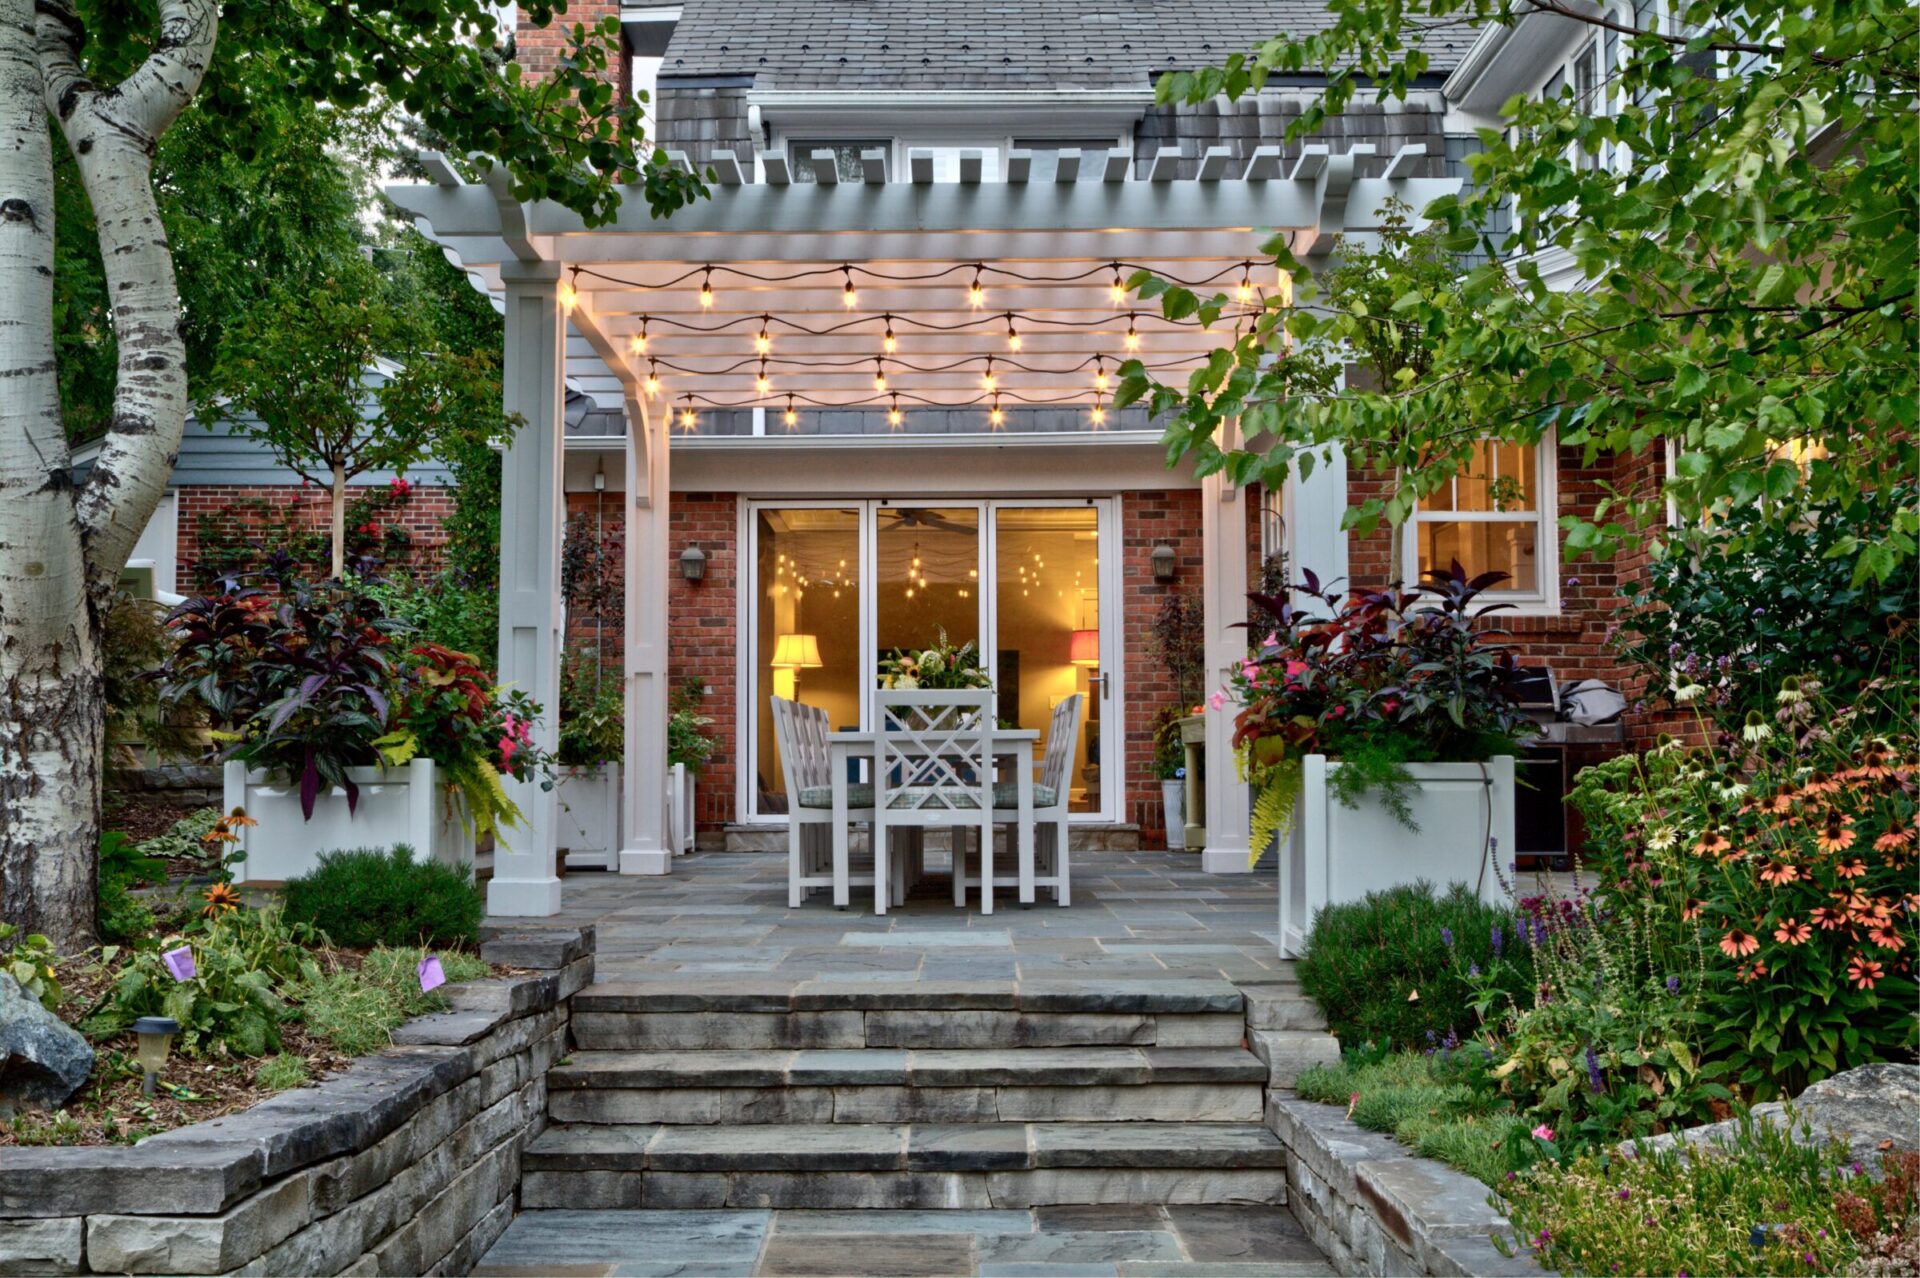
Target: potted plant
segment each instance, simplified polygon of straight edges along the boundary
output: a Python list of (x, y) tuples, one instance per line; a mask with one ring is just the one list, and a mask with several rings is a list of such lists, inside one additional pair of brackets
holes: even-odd
[(435, 643), (409, 643), (407, 628), (384, 614), (379, 602), (348, 584), (308, 585), (279, 562), (265, 574), (278, 595), (228, 579), (214, 594), (188, 599), (167, 616), (179, 646), (158, 672), (163, 707), (197, 701), (206, 711), (217, 760), (226, 765), (224, 804), (252, 818), (237, 848), (236, 882), (283, 881), (315, 869), (320, 853), (344, 847), (408, 844), (420, 855), (451, 864), (472, 862), (476, 837), (520, 823), (521, 815), (501, 785), (502, 778), (549, 781), (549, 761), (531, 742), (531, 727), (541, 710), (522, 693), (502, 691), (475, 658)]
[(1169, 850), (1186, 850), (1185, 780), (1186, 776), (1185, 746), (1179, 725), (1186, 716), (1181, 707), (1166, 707), (1155, 720), (1153, 770), (1162, 792), (1166, 843)]
[(669, 786), (672, 803), (672, 842), (675, 853), (693, 850), (695, 835), (695, 794), (697, 777), (717, 748), (718, 739), (708, 731), (713, 719), (700, 713), (700, 704), (708, 690), (705, 680), (696, 677), (685, 680), (674, 692), (669, 704), (668, 739)]
[(1154, 774), (1161, 781), (1169, 849), (1203, 850), (1205, 842), (1204, 810), (1197, 775), (1188, 765), (1189, 746), (1204, 745), (1204, 719), (1188, 707), (1197, 708), (1206, 669), (1204, 604), (1198, 595), (1170, 594), (1163, 601), (1151, 627), (1151, 649), (1173, 681), (1178, 706), (1162, 713), (1173, 722), (1156, 721)]
[(620, 837), (620, 766), (624, 749), (624, 710), (622, 681), (617, 672), (610, 676), (602, 668), (598, 651), (582, 648), (569, 653), (562, 669), (556, 787), (560, 810), (559, 839), (567, 867), (615, 867)]
[(1310, 571), (1295, 592), (1319, 602), (1314, 612), (1302, 612), (1284, 595), (1254, 593), (1250, 631), (1258, 639), (1227, 685), (1209, 698), (1216, 712), (1236, 704), (1233, 742), (1241, 772), (1254, 788), (1252, 851), (1256, 860), (1271, 843), (1281, 843), (1280, 945), (1283, 953), (1297, 953), (1316, 909), (1416, 880), (1466, 883), (1491, 902), (1500, 891), (1490, 858), (1513, 847), (1513, 753), (1534, 728), (1509, 695), (1515, 661), (1501, 631), (1484, 620), (1507, 605), (1473, 606), (1481, 593), (1506, 577), (1490, 572), (1469, 579), (1456, 562), (1447, 572), (1428, 573), (1418, 589), (1357, 592), (1344, 599), (1324, 590)]

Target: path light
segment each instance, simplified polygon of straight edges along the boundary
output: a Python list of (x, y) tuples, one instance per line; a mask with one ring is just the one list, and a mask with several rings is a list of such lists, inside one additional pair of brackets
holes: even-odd
[(1161, 542), (1153, 547), (1150, 556), (1152, 575), (1156, 583), (1164, 584), (1171, 583), (1176, 577), (1177, 553), (1169, 543)]
[(144, 1073), (143, 1095), (154, 1096), (158, 1075), (168, 1060), (172, 1041), (181, 1028), (178, 1021), (170, 1017), (149, 1016), (137, 1018), (132, 1027), (137, 1039), (136, 1057)]
[(705, 578), (708, 556), (696, 543), (690, 543), (681, 553), (678, 559), (680, 574), (685, 581), (697, 583)]

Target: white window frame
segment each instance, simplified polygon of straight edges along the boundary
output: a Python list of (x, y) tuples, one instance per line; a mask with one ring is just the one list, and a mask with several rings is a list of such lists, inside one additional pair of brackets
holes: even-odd
[[(1559, 572), (1557, 432), (1549, 431), (1536, 445), (1536, 506), (1535, 511), (1538, 590), (1490, 589), (1481, 596), (1482, 600), (1513, 605), (1508, 615), (1557, 616), (1562, 612)], [(1417, 505), (1400, 529), (1402, 559), (1409, 586), (1419, 580), (1419, 530), (1422, 522), (1466, 522), (1519, 523), (1524, 521), (1504, 513), (1424, 510)], [(1467, 564), (1469, 571), (1483, 570)]]

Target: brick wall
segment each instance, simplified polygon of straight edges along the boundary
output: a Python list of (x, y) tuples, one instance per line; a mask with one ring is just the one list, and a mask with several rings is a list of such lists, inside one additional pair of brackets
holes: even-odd
[[(264, 527), (285, 516), (297, 526), (324, 533), (330, 528), (330, 499), (326, 489), (312, 485), (241, 486), (235, 485), (193, 485), (177, 489), (178, 529), (177, 534), (178, 582), (183, 592), (194, 584), (196, 567), (201, 557), (203, 530), (258, 539)], [(447, 539), (443, 523), (453, 510), (452, 487), (416, 485), (404, 504), (384, 517), (382, 522), (405, 527), (412, 541), (407, 563), (413, 569), (431, 571), (439, 566)], [(349, 503), (367, 489), (349, 488)], [(271, 515), (264, 514), (256, 503), (271, 507)]]
[[(1201, 595), (1203, 570), (1200, 493), (1194, 490), (1130, 491), (1121, 498), (1122, 577), (1121, 622), (1127, 681), (1126, 725), (1122, 819), (1147, 829), (1165, 829), (1159, 781), (1153, 772), (1153, 722), (1164, 708), (1179, 704), (1179, 694), (1171, 675), (1152, 655), (1152, 625), (1168, 594)], [(1170, 584), (1155, 583), (1151, 563), (1152, 548), (1165, 541), (1176, 550), (1176, 579)]]
[[(552, 73), (563, 58), (571, 41), (572, 30), (577, 25), (594, 26), (609, 16), (618, 17), (622, 8), (617, 0), (572, 0), (564, 14), (559, 15), (545, 28), (533, 27), (522, 17), (515, 35), (515, 61), (524, 68), (528, 77), (539, 78)], [(626, 53), (625, 39), (621, 37), (619, 56), (615, 60), (620, 98), (625, 101), (631, 94), (631, 59)]]
[[(714, 829), (734, 821), (739, 750), (736, 736), (739, 560), (737, 542), (737, 498), (731, 493), (676, 493), (669, 510), (670, 533), (665, 551), (669, 586), (668, 654), (670, 679), (675, 687), (691, 676), (705, 680), (708, 690), (703, 712), (714, 721), (709, 730), (719, 736), (719, 745), (696, 783), (696, 822), (701, 829)], [(697, 543), (708, 556), (704, 580), (690, 583), (679, 574), (677, 559), (689, 542)]]

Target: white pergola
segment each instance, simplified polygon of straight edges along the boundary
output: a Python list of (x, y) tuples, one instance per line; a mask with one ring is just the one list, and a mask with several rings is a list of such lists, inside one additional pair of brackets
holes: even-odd
[[(1324, 253), (1335, 233), (1373, 229), (1389, 197), (1419, 208), (1459, 182), (1410, 176), (1426, 152), (1409, 146), (1388, 160), (1382, 177), (1354, 176), (1366, 145), (1338, 155), (1313, 145), (1289, 163), (1272, 147), (1237, 162), (1224, 148), (1208, 152), (1193, 178), (1175, 179), (1177, 154), (1165, 152), (1136, 177), (1132, 154), (1062, 152), (1047, 172), (1020, 150), (1006, 157), (1004, 181), (982, 182), (982, 156), (963, 152), (956, 181), (936, 181), (932, 154), (911, 152), (906, 172), (889, 181), (882, 152), (866, 153), (852, 182), (830, 151), (810, 156), (811, 181), (796, 181), (784, 154), (764, 153), (747, 173), (730, 152), (705, 161), (717, 178), (709, 197), (658, 220), (634, 186), (613, 222), (591, 229), (561, 205), (513, 201), (503, 172), (467, 185), (442, 158), (426, 157), (434, 183), (390, 185), (385, 192), (505, 310), (505, 406), (525, 423), (505, 452), (502, 492), (500, 678), (556, 708), (562, 637), (559, 559), (563, 520), (563, 401), (568, 385), (626, 416), (626, 734), (621, 873), (664, 874), (672, 865), (665, 824), (669, 439), (690, 409), (693, 429), (714, 409), (765, 409), (740, 461), (767, 460), (788, 444), (787, 409), (948, 407), (980, 412), (980, 431), (995, 430), (994, 407), (1072, 405), (1095, 433), (1122, 361), (1136, 356), (1163, 379), (1182, 378), (1225, 340), (1222, 330), (1163, 320), (1157, 303), (1115, 294), (1114, 281), (1144, 269), (1237, 299), (1243, 282), (1261, 297), (1286, 284), (1259, 267), (1263, 242), (1287, 231), (1297, 254)], [(1204, 599), (1210, 669), (1225, 669), (1243, 650), (1246, 514), (1243, 495), (1216, 475), (1204, 481)], [(518, 784), (513, 796), (529, 820), (497, 852), (488, 909), (499, 915), (547, 915), (559, 910), (554, 794)], [(1246, 869), (1246, 789), (1235, 781), (1226, 716), (1213, 717), (1208, 738), (1209, 869)], [(1295, 536), (1336, 537), (1344, 473), (1331, 467), (1292, 494)], [(875, 449), (925, 442), (905, 431), (864, 440)], [(1109, 438), (1149, 441), (1155, 432), (1108, 430)], [(558, 731), (551, 715), (537, 734), (550, 749)]]

